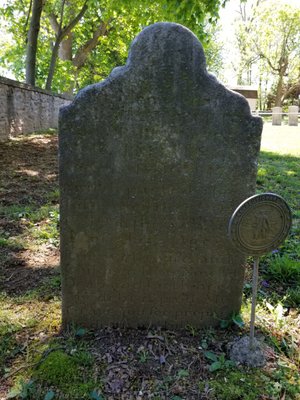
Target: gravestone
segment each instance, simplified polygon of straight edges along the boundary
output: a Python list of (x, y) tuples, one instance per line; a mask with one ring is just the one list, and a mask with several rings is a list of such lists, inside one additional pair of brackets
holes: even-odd
[(235, 249), (227, 236), (227, 227), (231, 214), (240, 202), (255, 192), (256, 162), (259, 150), (262, 125), (261, 119), (251, 116), (249, 106), (245, 98), (227, 89), (206, 71), (205, 57), (202, 46), (194, 34), (181, 25), (170, 23), (157, 23), (143, 30), (133, 42), (126, 65), (115, 69), (105, 81), (88, 87), (79, 92), (72, 104), (61, 109), (60, 120), (61, 249), (63, 297), (63, 325), (74, 323), (81, 326), (99, 327), (107, 325), (127, 326), (131, 327), (157, 325), (165, 327), (183, 327), (189, 324), (195, 327), (214, 325), (240, 309), (244, 272), (243, 266), (244, 256)]
[(282, 122), (282, 108), (280, 107), (273, 107), (272, 110), (272, 125), (276, 126), (280, 126)]
[(298, 126), (298, 106), (289, 106), (288, 109), (288, 122), (289, 126)]

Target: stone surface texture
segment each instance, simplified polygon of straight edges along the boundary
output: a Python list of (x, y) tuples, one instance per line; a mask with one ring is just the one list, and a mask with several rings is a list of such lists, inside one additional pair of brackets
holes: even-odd
[(195, 35), (183, 26), (171, 23), (157, 23), (146, 28), (133, 41), (126, 66), (115, 68), (105, 81), (88, 87), (79, 92), (72, 104), (61, 109), (60, 118), (61, 249), (61, 261), (63, 281), (63, 322), (96, 327), (108, 325), (182, 327), (188, 324), (197, 327), (213, 325), (240, 309), (244, 271), (243, 266), (244, 258), (233, 246), (227, 236), (229, 218), (240, 202), (254, 193), (262, 123), (260, 118), (252, 117), (245, 97), (228, 90), (211, 75), (207, 73), (203, 48)]
[(244, 336), (231, 345), (232, 346), (230, 350), (230, 359), (236, 363), (246, 365), (250, 367), (260, 367), (264, 366), (266, 362), (266, 358), (263, 350), (263, 346), (258, 340), (254, 338), (252, 349), (250, 346), (250, 340), (249, 336)]
[(6, 140), (13, 136), (58, 127), (58, 120), (59, 108), (63, 105), (69, 104), (71, 100), (60, 96), (56, 96), (49, 92), (33, 87), (29, 85), (2, 77), (0, 77), (0, 140)]

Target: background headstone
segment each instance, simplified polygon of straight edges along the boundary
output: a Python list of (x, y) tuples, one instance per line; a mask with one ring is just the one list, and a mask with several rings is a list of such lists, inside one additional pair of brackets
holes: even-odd
[(282, 121), (282, 108), (280, 107), (276, 107), (272, 108), (272, 125), (277, 126), (281, 125)]
[(259, 150), (262, 125), (261, 119), (252, 117), (247, 102), (243, 97), (228, 90), (206, 71), (204, 52), (199, 41), (188, 29), (174, 23), (157, 23), (143, 30), (133, 42), (126, 66), (115, 69), (105, 81), (82, 90), (70, 106), (62, 108), (60, 118), (61, 249), (61, 261), (63, 281), (63, 325), (71, 323), (87, 326), (122, 325), (135, 327), (153, 324), (170, 327), (184, 327), (187, 323), (196, 327), (212, 325), (238, 311), (241, 303), (244, 271), (242, 267), (244, 258), (232, 245), (227, 236), (227, 224), (232, 213), (240, 202), (255, 192), (256, 161)]
[(298, 106), (289, 106), (288, 109), (288, 122), (289, 126), (298, 126)]

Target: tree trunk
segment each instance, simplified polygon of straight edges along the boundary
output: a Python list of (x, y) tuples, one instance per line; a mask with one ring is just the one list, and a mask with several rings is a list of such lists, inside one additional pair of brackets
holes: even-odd
[(58, 40), (57, 39), (53, 48), (49, 69), (46, 85), (45, 89), (50, 91), (51, 90), (52, 82), (54, 75), (57, 58), (60, 44), (60, 41)]
[(31, 20), (30, 21), (30, 25), (28, 33), (27, 41), (26, 60), (26, 83), (33, 85), (35, 85), (36, 56), (37, 50), (37, 45), (38, 37), (40, 26), (40, 20), (43, 7), (43, 0), (33, 0)]
[(59, 52), (59, 57), (61, 60), (68, 61), (72, 61), (72, 50), (73, 38), (73, 34), (72, 32), (66, 37), (67, 38), (60, 43)]
[(281, 75), (279, 75), (279, 78), (278, 83), (276, 88), (275, 103), (275, 107), (281, 107), (282, 103), (283, 87), (283, 76)]
[(259, 110), (262, 110), (262, 78), (260, 73), (259, 78), (259, 83), (258, 98), (258, 106)]
[[(72, 61), (72, 50), (73, 38), (73, 34), (71, 31), (66, 37), (60, 44), (59, 51), (58, 55), (61, 60), (65, 60)], [(61, 27), (57, 20), (56, 14), (52, 13), (47, 17), (49, 17), (49, 21), (52, 28), (55, 33), (56, 37), (58, 37), (61, 33)]]
[(102, 21), (101, 22), (97, 28), (93, 33), (93, 37), (84, 44), (77, 52), (73, 59), (73, 65), (78, 69), (82, 68), (92, 50), (97, 46), (98, 40), (100, 36), (104, 36), (107, 34), (108, 30), (108, 25), (109, 21), (106, 23)]

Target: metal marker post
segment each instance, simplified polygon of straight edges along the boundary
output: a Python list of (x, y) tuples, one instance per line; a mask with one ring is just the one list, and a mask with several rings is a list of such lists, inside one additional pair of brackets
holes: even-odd
[(252, 285), (252, 303), (251, 312), (250, 333), (250, 340), (249, 345), (250, 349), (253, 349), (254, 345), (254, 339), (255, 321), (255, 317), (256, 303), (257, 295), (258, 277), (259, 257), (255, 257), (254, 260), (253, 274)]
[(264, 365), (265, 361), (264, 353), (260, 346), (259, 342), (255, 340), (254, 336), (255, 330), (255, 317), (258, 283), (258, 278), (259, 256), (266, 254), (271, 251), (277, 249), (286, 237), (290, 229), (292, 222), (292, 215), (289, 207), (283, 198), (273, 193), (263, 193), (251, 197), (247, 199), (239, 205), (230, 218), (228, 229), (229, 237), (237, 249), (244, 255), (252, 255), (254, 259), (252, 286), (252, 300), (250, 330), (250, 335), (244, 336), (232, 346), (230, 356), (233, 361), (250, 366), (255, 367)]

